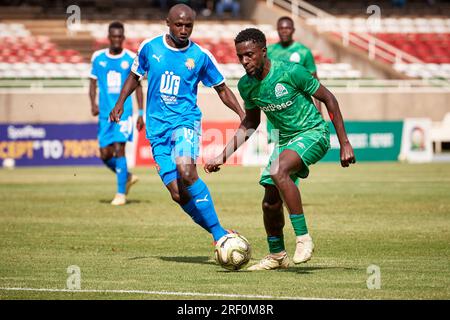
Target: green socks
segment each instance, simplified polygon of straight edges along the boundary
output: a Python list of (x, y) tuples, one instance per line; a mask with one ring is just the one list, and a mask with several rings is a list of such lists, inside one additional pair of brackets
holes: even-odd
[[(292, 214), (289, 216), (296, 236), (301, 236), (309, 233), (308, 231), (304, 214)], [(268, 236), (267, 239), (270, 253), (279, 253), (285, 250), (284, 239), (284, 235), (278, 236)]]
[(293, 228), (296, 236), (300, 236), (304, 235), (308, 233), (308, 228), (307, 230), (306, 222), (304, 214), (291, 214), (290, 217)]
[(282, 234), (281, 236), (268, 236), (267, 239), (270, 253), (277, 253), (281, 252), (285, 250), (284, 242), (284, 238)]

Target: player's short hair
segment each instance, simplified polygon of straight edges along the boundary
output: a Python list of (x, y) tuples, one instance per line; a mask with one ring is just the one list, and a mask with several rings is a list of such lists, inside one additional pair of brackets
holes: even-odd
[(109, 33), (111, 29), (122, 29), (120, 30), (124, 31), (124, 26), (122, 22), (118, 21), (114, 21), (110, 23), (108, 27), (108, 31)]
[(292, 18), (288, 16), (284, 16), (280, 17), (277, 21), (277, 23), (278, 25), (281, 21), (286, 20), (291, 22), (293, 26), (294, 24), (294, 22)]
[(247, 28), (247, 29), (240, 31), (234, 40), (236, 45), (243, 42), (251, 41), (257, 44), (262, 48), (266, 47), (266, 38), (263, 32), (258, 29), (254, 28)]

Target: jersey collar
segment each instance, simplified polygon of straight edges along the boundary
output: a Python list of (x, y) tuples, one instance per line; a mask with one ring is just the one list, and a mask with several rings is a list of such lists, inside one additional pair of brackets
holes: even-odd
[(186, 46), (182, 48), (175, 48), (169, 45), (166, 40), (166, 35), (163, 35), (163, 44), (169, 49), (173, 51), (184, 51), (189, 48), (191, 44), (191, 40), (189, 39), (188, 38), (188, 42), (187, 46)]
[(105, 52), (105, 54), (108, 58), (113, 59), (118, 59), (123, 57), (125, 53), (126, 50), (124, 49), (123, 48), (121, 53), (117, 55), (113, 55), (109, 53), (109, 48), (107, 48)]

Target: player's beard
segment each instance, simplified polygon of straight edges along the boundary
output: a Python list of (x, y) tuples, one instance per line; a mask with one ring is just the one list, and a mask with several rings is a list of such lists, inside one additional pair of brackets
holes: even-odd
[(183, 42), (176, 37), (169, 31), (169, 36), (177, 47), (185, 47), (189, 42), (189, 38), (187, 38), (185, 42)]

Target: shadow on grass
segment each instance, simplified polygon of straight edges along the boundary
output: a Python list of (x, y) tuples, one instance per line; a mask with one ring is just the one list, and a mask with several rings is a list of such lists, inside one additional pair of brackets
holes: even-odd
[(300, 266), (292, 265), (287, 269), (279, 270), (279, 272), (289, 272), (301, 274), (310, 274), (318, 272), (316, 271), (330, 270), (351, 271), (355, 271), (362, 270), (364, 269), (348, 267), (328, 266)]
[[(128, 205), (138, 204), (145, 203), (149, 204), (152, 203), (150, 200), (127, 200), (127, 202), (125, 206)], [(104, 204), (110, 204), (112, 200), (111, 199), (107, 200), (105, 199), (101, 199), (100, 201), (99, 199), (99, 203)]]
[(156, 258), (158, 258), (161, 260), (169, 262), (185, 263), (198, 264), (202, 264), (215, 265), (215, 262), (210, 259), (210, 257), (206, 256), (160, 256)]

